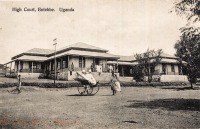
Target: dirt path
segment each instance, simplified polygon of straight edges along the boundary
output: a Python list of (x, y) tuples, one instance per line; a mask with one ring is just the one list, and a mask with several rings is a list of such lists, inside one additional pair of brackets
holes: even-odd
[(97, 95), (93, 96), (79, 96), (76, 88), (60, 89), (47, 89), (32, 87), (22, 87), (22, 93), (18, 95), (6, 92), (12, 88), (0, 88), (0, 128), (15, 128), (34, 129), (39, 128), (43, 129), (50, 128), (118, 128), (200, 128), (200, 97), (199, 90), (186, 90), (178, 91), (173, 89), (147, 88), (128, 87), (121, 89), (124, 91), (112, 97), (110, 88), (106, 87), (101, 88)]

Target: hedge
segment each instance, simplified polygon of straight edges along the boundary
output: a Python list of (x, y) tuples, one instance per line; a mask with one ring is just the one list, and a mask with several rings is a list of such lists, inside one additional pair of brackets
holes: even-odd
[[(72, 81), (74, 82), (60, 83), (56, 83), (55, 87), (54, 84), (55, 83), (37, 82), (22, 82), (22, 86), (34, 86), (44, 88), (65, 88), (81, 86), (81, 83), (76, 81)], [(150, 82), (152, 83), (144, 82), (120, 82), (121, 84), (121, 86), (135, 87), (135, 86), (139, 87), (150, 86), (154, 86), (152, 87), (157, 86), (185, 86), (188, 84), (184, 82)], [(2, 88), (13, 87), (17, 85), (17, 83), (0, 83), (0, 88)], [(110, 84), (108, 83), (100, 83), (100, 86), (110, 86)]]

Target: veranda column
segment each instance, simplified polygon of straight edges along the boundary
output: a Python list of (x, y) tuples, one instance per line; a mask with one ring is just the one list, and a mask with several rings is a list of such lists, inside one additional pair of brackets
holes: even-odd
[(93, 58), (93, 72), (96, 72), (95, 65), (96, 65), (95, 62), (95, 58)]
[(7, 63), (5, 66), (5, 75), (6, 77), (7, 67)]
[(63, 72), (63, 58), (61, 56), (60, 68), (60, 70), (61, 68)]
[(47, 63), (43, 62), (44, 64), (44, 68), (43, 73), (47, 72), (46, 71), (46, 67), (47, 69), (46, 64)]
[(20, 72), (20, 62), (19, 60), (18, 67), (18, 72)]
[(81, 69), (83, 69), (83, 56), (82, 59), (82, 64)]
[(16, 61), (14, 61), (14, 71), (16, 74)]
[(122, 64), (122, 75), (124, 78), (124, 68)]
[(68, 70), (70, 67), (69, 58), (69, 54), (67, 57), (68, 62), (67, 60), (68, 64)]
[(12, 67), (12, 63), (11, 61), (10, 70), (10, 76), (11, 74)]
[(32, 63), (31, 71), (33, 74), (33, 60)]
[(108, 72), (107, 63), (107, 58), (105, 61), (105, 68), (104, 68), (106, 72)]
[(50, 73), (51, 75), (51, 70), (52, 66), (51, 65), (51, 60), (50, 63), (50, 68), (49, 66)]

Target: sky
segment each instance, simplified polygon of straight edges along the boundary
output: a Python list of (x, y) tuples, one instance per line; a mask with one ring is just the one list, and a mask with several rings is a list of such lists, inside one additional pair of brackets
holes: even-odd
[[(74, 43), (81, 42), (85, 43), (109, 50), (109, 53), (119, 55), (131, 55), (144, 52), (148, 49), (163, 49), (164, 52), (173, 55), (175, 52), (174, 45), (179, 38), (180, 34), (179, 28), (180, 28), (186, 25), (186, 20), (182, 17), (177, 16), (175, 13), (169, 13), (171, 8), (173, 7), (173, 0), (82, 0), (48, 1), (45, 0), (41, 1), (15, 1), (11, 2), (1, 1), (0, 4), (0, 63), (5, 63), (11, 60), (11, 57), (31, 49), (34, 48), (39, 48), (54, 49), (53, 43), (53, 39), (57, 38), (57, 49)], [(54, 8), (55, 12), (28, 12), (22, 11), (20, 12), (12, 11), (13, 7), (21, 8), (23, 11), (25, 7), (38, 9), (39, 7), (44, 8)], [(60, 12), (58, 8), (73, 8), (75, 11)]]

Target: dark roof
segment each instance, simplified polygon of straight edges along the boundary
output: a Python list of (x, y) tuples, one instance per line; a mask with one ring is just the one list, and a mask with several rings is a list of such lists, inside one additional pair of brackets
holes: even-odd
[(68, 49), (75, 49), (90, 50), (97, 51), (108, 52), (108, 50), (104, 49), (94, 46), (84, 43), (80, 42), (74, 44), (72, 44), (62, 48), (61, 48), (56, 51), (62, 51)]

